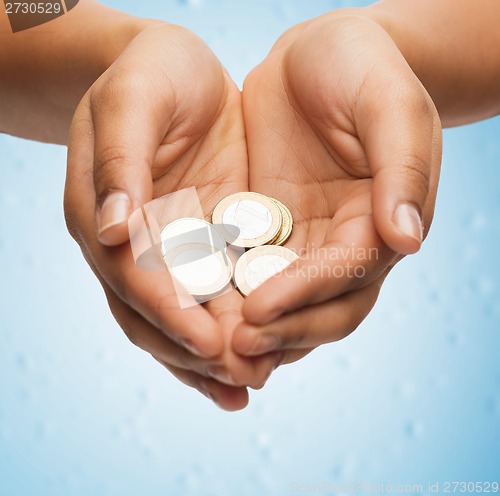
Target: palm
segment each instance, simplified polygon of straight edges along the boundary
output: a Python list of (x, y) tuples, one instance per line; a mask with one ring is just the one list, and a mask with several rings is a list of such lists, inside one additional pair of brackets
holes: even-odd
[[(279, 52), (267, 59), (249, 78), (244, 91), (245, 118), (250, 158), (250, 189), (282, 199), (290, 208), (294, 217), (294, 230), (286, 245), (303, 253), (305, 249), (312, 250), (327, 245), (355, 242), (361, 246), (384, 248), (374, 228), (371, 212), (372, 179), (364, 151), (355, 133), (340, 120), (332, 124), (336, 129), (334, 138), (335, 148), (326, 143), (331, 137), (326, 129), (320, 127), (321, 116), (316, 109), (310, 108), (308, 100), (301, 97), (309, 94), (311, 88), (303, 87), (301, 94), (293, 94), (287, 87), (287, 74), (278, 72), (282, 66), (276, 59), (280, 57)], [(266, 114), (263, 109), (273, 109)]]
[[(366, 314), (374, 304), (381, 282), (396, 259), (396, 254), (386, 246), (377, 232), (372, 215), (372, 193), (373, 179), (366, 155), (353, 122), (351, 111), (356, 92), (356, 85), (330, 89), (339, 98), (331, 102), (337, 112), (331, 112), (314, 97), (318, 94), (317, 81), (308, 77), (300, 77), (300, 71), (290, 63), (284, 63), (283, 56), (287, 45), (285, 36), (264, 62), (250, 74), (244, 86), (243, 101), (249, 158), (249, 189), (280, 199), (288, 205), (294, 217), (294, 230), (286, 245), (305, 256), (313, 256), (315, 250), (333, 249), (337, 251), (353, 249), (367, 257), (376, 251), (376, 260), (364, 260), (360, 277), (346, 277), (353, 252), (336, 262), (339, 271), (330, 273), (313, 289), (295, 284), (264, 285), (254, 299), (250, 298), (243, 313), (247, 315), (259, 313), (256, 323), (274, 308), (290, 303), (292, 308), (320, 304), (347, 292), (359, 290), (357, 304)], [(301, 337), (299, 332), (297, 342), (291, 347), (297, 350), (287, 354), (285, 361), (294, 361), (309, 351), (311, 346), (300, 346)], [(317, 74), (321, 72), (320, 67), (309, 67), (302, 74)], [(338, 339), (344, 335), (329, 334), (328, 339)], [(285, 329), (292, 322), (285, 318), (282, 325)], [(301, 56), (301, 66), (307, 65), (307, 57)], [(344, 70), (340, 67), (328, 67), (331, 72)], [(270, 303), (258, 305), (257, 299)], [(345, 87), (352, 89), (351, 94), (346, 94)]]
[[(112, 312), (131, 340), (167, 366), (179, 379), (202, 390), (207, 388), (199, 382), (211, 363), (222, 363), (233, 370), (238, 382), (255, 385), (262, 382), (248, 359), (238, 357), (225, 345), (223, 355), (207, 361), (194, 357), (179, 345), (189, 340), (203, 346), (205, 353), (213, 356), (221, 341), (229, 343), (232, 331), (241, 314), (242, 297), (235, 291), (206, 304), (204, 308), (194, 307), (185, 312), (179, 308), (171, 282), (165, 273), (145, 272), (134, 265), (129, 245), (105, 247), (96, 239), (94, 218), (95, 200), (95, 154), (98, 147), (97, 138), (105, 142), (100, 161), (113, 169), (113, 159), (121, 149), (109, 132), (114, 132), (120, 139), (132, 133), (133, 144), (127, 143), (128, 149), (153, 150), (151, 169), (144, 167), (138, 189), (143, 203), (186, 187), (196, 186), (204, 214), (208, 218), (217, 202), (229, 194), (248, 189), (247, 152), (241, 106), (241, 94), (210, 51), (188, 34), (185, 42), (188, 52), (183, 68), (175, 57), (178, 47), (170, 32), (162, 46), (166, 53), (152, 55), (148, 49), (150, 36), (163, 35), (152, 31), (131, 45), (85, 96), (75, 115), (69, 149), (65, 207), (69, 228), (80, 244), (88, 262), (104, 287)], [(243, 392), (221, 388), (211, 381), (210, 389), (217, 389), (219, 400), (225, 405), (241, 407), (246, 402)], [(120, 76), (137, 66), (137, 60), (149, 68), (127, 79)], [(116, 117), (116, 105), (129, 100), (133, 102), (132, 107), (118, 107), (125, 116)], [(133, 127), (136, 121), (142, 123), (138, 132)], [(177, 63), (177, 71), (170, 72), (173, 62)], [(174, 43), (176, 50), (169, 50), (169, 43)], [(164, 64), (160, 66), (156, 61), (162, 57)], [(179, 37), (186, 37), (185, 32), (181, 30)], [(139, 164), (133, 162), (136, 171)]]
[[(170, 133), (160, 148), (153, 168), (154, 186), (154, 196), (157, 197), (195, 185), (206, 220), (210, 220), (211, 214), (216, 204), (225, 197), (236, 192), (248, 190), (248, 161), (241, 106), (241, 95), (236, 86), (229, 78), (225, 78), (223, 84), (212, 87), (204, 87), (205, 95), (199, 95), (200, 100), (210, 103), (215, 115), (204, 115), (190, 121), (195, 127), (191, 131), (192, 138), (188, 138), (187, 147), (175, 162), (169, 163), (168, 156), (171, 152), (171, 142), (175, 140)], [(232, 330), (241, 319), (241, 307), (243, 300), (238, 291), (232, 291), (204, 305), (222, 327), (226, 344), (230, 342)], [(247, 360), (235, 356), (227, 346), (222, 361), (231, 368), (240, 368)], [(197, 108), (185, 108), (186, 115), (193, 115)]]

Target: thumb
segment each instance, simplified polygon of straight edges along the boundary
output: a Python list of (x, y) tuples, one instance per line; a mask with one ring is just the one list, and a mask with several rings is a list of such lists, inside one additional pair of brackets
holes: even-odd
[(403, 254), (410, 254), (418, 251), (432, 220), (437, 189), (441, 152), (441, 127), (437, 112), (432, 101), (418, 80), (412, 74), (408, 82), (396, 78), (392, 84), (386, 85), (376, 100), (371, 101), (369, 110), (360, 121), (359, 133), (373, 175), (372, 204), (374, 220), (377, 231), (387, 245), (396, 252)]
[(149, 94), (144, 88), (131, 88), (128, 83), (116, 84), (112, 81), (107, 83), (105, 89), (98, 92), (96, 97), (91, 98), (91, 107), (94, 126), (94, 182), (96, 197), (96, 224), (97, 236), (101, 243), (111, 246), (121, 244), (129, 239), (127, 222), (131, 212), (152, 200), (153, 189), (151, 169), (154, 159), (165, 133), (166, 122), (159, 122), (157, 109), (152, 101), (137, 95)]

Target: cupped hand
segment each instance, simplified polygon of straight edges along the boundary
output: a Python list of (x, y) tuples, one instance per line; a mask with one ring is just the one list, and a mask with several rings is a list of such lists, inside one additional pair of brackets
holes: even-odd
[[(249, 400), (244, 385), (260, 387), (276, 365), (296, 360), (318, 345), (345, 337), (361, 322), (373, 306), (386, 274), (403, 255), (417, 251), (431, 223), (439, 172), (441, 138), (439, 120), (434, 105), (388, 35), (376, 23), (361, 15), (338, 11), (293, 28), (280, 39), (267, 59), (248, 76), (243, 92), (244, 126), (239, 92), (208, 48), (195, 36), (181, 28), (161, 25), (144, 31), (88, 92), (75, 115), (71, 137), (66, 195), (66, 212), (68, 225), (105, 290), (114, 315), (132, 341), (149, 352), (186, 383), (202, 391), (226, 409), (239, 409)], [(134, 266), (127, 240), (126, 221), (132, 210), (159, 196), (189, 186), (196, 186), (206, 215), (226, 195), (249, 188), (283, 200), (292, 210), (296, 226), (287, 245), (303, 255), (296, 264), (255, 291), (244, 304), (235, 290), (203, 306), (180, 310), (169, 275), (145, 273)]]
[(183, 382), (198, 389), (226, 410), (243, 408), (249, 399), (244, 385), (261, 386), (279, 358), (279, 354), (269, 355), (257, 361), (236, 356), (229, 347), (232, 331), (241, 318), (242, 298), (235, 290), (203, 306), (180, 309), (172, 282), (167, 272), (147, 272), (135, 266), (128, 240), (127, 220), (132, 211), (155, 198), (186, 187), (196, 186), (205, 215), (210, 215), (216, 203), (229, 194), (248, 189), (247, 152), (239, 91), (208, 47), (194, 34), (177, 26), (161, 24), (147, 28), (133, 40), (121, 55), (86, 93), (74, 116), (70, 137), (65, 198), (65, 212), (68, 228), (81, 247), (84, 256), (104, 288), (112, 313), (132, 342), (151, 354)]
[(244, 322), (238, 326), (233, 336), (233, 349), (242, 355), (259, 356), (282, 350), (282, 362), (291, 361), (323, 343), (339, 340), (352, 332), (373, 307), (386, 274), (402, 256), (418, 251), (432, 221), (440, 167), (441, 147), (441, 126), (434, 104), (390, 37), (378, 24), (357, 11), (343, 9), (294, 27), (282, 36), (264, 62), (248, 76), (243, 89), (243, 103), (249, 155), (249, 189), (283, 200), (290, 208), (294, 217), (294, 231), (286, 245), (298, 252), (301, 258), (286, 270), (265, 283), (249, 296), (243, 306)]

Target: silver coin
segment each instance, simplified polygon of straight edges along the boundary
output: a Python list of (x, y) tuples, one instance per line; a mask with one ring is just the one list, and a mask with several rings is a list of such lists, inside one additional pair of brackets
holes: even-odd
[(269, 198), (261, 194), (250, 192), (241, 192), (226, 197), (215, 207), (212, 217), (212, 221), (217, 228), (221, 230), (222, 236), (230, 243), (236, 246), (248, 248), (262, 245), (270, 242), (278, 236), (282, 223), (282, 215), (278, 206)]
[(161, 233), (161, 245), (163, 256), (169, 251), (181, 246), (188, 244), (203, 244), (212, 246), (216, 250), (223, 251), (226, 247), (226, 243), (224, 239), (214, 226), (202, 219), (194, 218), (180, 218), (170, 223), (164, 227)]
[(278, 200), (274, 198), (270, 198), (279, 208), (281, 212), (282, 216), (282, 224), (281, 229), (277, 237), (269, 244), (278, 245), (284, 245), (291, 235), (293, 228), (293, 218), (291, 212), (288, 207)]
[(241, 256), (236, 264), (234, 275), (235, 284), (245, 297), (271, 277), (281, 272), (292, 263), (299, 258), (297, 254), (291, 250), (282, 246), (268, 245), (256, 247), (250, 250)]
[(233, 267), (231, 261), (224, 251), (218, 250), (211, 245), (195, 243), (178, 246), (168, 251), (164, 256), (167, 267), (172, 275), (182, 286), (187, 291), (194, 297), (202, 298), (217, 295), (226, 289), (232, 279), (233, 271)]

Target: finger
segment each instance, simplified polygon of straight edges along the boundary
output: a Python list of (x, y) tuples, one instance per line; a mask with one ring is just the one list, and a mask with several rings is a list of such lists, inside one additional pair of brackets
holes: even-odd
[[(361, 18), (336, 18), (319, 25), (311, 35), (303, 37), (304, 42), (296, 42), (288, 58), (288, 77), (292, 92), (310, 116), (321, 116), (311, 120), (324, 137), (333, 157), (342, 158), (348, 169), (362, 176), (374, 176), (373, 207), (375, 225), (386, 244), (398, 253), (407, 254), (417, 252), (431, 221), (436, 192), (441, 152), (441, 128), (437, 112), (431, 99), (388, 34), (373, 21)], [(331, 65), (350, 68), (341, 72), (331, 69)], [(307, 57), (313, 50), (316, 57)], [(365, 170), (365, 161), (369, 167)]]
[(203, 42), (188, 30), (171, 25), (158, 25), (150, 28), (136, 37), (103, 77), (104, 81), (98, 82), (91, 92), (90, 103), (95, 131), (94, 180), (97, 203), (97, 227), (99, 239), (105, 244), (116, 245), (128, 239), (126, 218), (136, 208), (151, 200), (152, 194), (151, 168), (164, 138), (168, 135), (160, 154), (165, 164), (171, 164), (203, 133), (209, 128), (220, 109), (222, 94), (225, 83), (224, 73), (215, 56)]
[(244, 323), (237, 327), (233, 335), (232, 347), (235, 352), (247, 356), (254, 356), (281, 350), (313, 348), (325, 343), (337, 341), (346, 337), (355, 330), (373, 308), (379, 293), (383, 277), (367, 287), (357, 291), (343, 295), (331, 301), (308, 307), (286, 315), (271, 323), (260, 327), (254, 326)]
[(111, 312), (122, 329), (130, 341), (136, 346), (149, 353), (157, 359), (175, 367), (194, 371), (201, 375), (208, 377), (208, 368), (221, 362), (218, 360), (211, 360), (203, 359), (187, 350), (188, 347), (181, 347), (145, 320), (136, 312), (122, 302), (105, 283), (103, 285)]
[[(125, 305), (129, 306), (142, 316), (152, 325), (179, 345), (204, 358), (219, 356), (223, 349), (223, 335), (219, 325), (202, 306), (196, 305), (186, 308), (180, 307), (176, 289), (171, 278), (167, 272), (146, 272), (136, 267), (128, 244), (112, 248), (103, 246), (94, 238), (87, 238), (87, 259), (91, 259), (92, 264), (95, 268), (94, 272), (103, 285), (108, 285), (110, 289)], [(96, 258), (100, 263), (95, 263)], [(102, 270), (103, 265), (106, 269)]]
[(380, 235), (389, 246), (398, 253), (409, 254), (418, 251), (432, 220), (441, 158), (441, 127), (439, 117), (431, 98), (398, 52), (394, 50), (395, 55), (367, 77), (354, 114), (354, 122), (374, 178), (373, 187), (373, 207), (374, 221)]
[(252, 382), (241, 382), (254, 390), (259, 390), (263, 388), (271, 376), (277, 368), (283, 365), (292, 363), (301, 359), (311, 352), (315, 348), (299, 349), (290, 349), (267, 353), (258, 356), (252, 355), (245, 358), (253, 364), (254, 370)]
[[(227, 386), (248, 386), (258, 390), (263, 387), (271, 374), (279, 365), (282, 361), (282, 353), (272, 353), (249, 360), (234, 356), (227, 358), (228, 352), (214, 360), (207, 360), (194, 355), (172, 341), (146, 321), (138, 314), (125, 305), (111, 290), (103, 281), (104, 287), (110, 308), (116, 320), (132, 343), (150, 354), (161, 363), (179, 369), (190, 370), (206, 378), (210, 377)], [(219, 309), (218, 316), (224, 318)]]
[(283, 353), (283, 357), (280, 366), (283, 365), (290, 364), (299, 360), (300, 360), (312, 352), (315, 348), (301, 348), (297, 349), (291, 349), (287, 350)]
[(244, 409), (248, 404), (249, 399), (247, 390), (243, 387), (233, 387), (222, 384), (212, 379), (208, 379), (199, 375), (192, 371), (178, 368), (166, 363), (162, 363), (161, 360), (157, 360), (163, 365), (180, 381), (190, 387), (196, 389), (216, 404), (220, 408), (227, 411), (236, 411)]
[(232, 291), (207, 303), (206, 307), (222, 328), (225, 342), (224, 350), (220, 358), (220, 363), (209, 366), (207, 371), (209, 376), (224, 384), (236, 386), (246, 386), (256, 389), (262, 388), (275, 368), (281, 363), (281, 353), (271, 353), (263, 356), (250, 359), (236, 354), (231, 350), (230, 344), (235, 327), (242, 321), (241, 310), (243, 299), (237, 291)]
[(151, 86), (146, 76), (139, 73), (132, 73), (125, 77), (112, 79), (98, 90), (93, 91), (90, 101), (95, 137), (94, 166), (94, 182), (96, 198), (96, 227), (99, 240), (105, 245), (116, 245), (128, 240), (127, 220), (133, 210), (152, 200), (152, 178), (151, 171), (155, 155), (168, 128), (174, 110), (167, 103), (175, 100), (169, 92), (169, 86), (165, 87), (166, 95), (159, 99), (151, 94)]
[[(311, 246), (306, 254), (279, 274), (271, 278), (250, 294), (244, 304), (242, 312), (247, 323), (260, 326), (274, 321), (282, 315), (310, 305), (318, 304), (335, 298), (340, 295), (366, 286), (380, 277), (387, 267), (395, 262), (395, 254), (383, 243), (374, 226), (372, 216), (358, 211), (359, 216), (342, 218), (343, 214), (340, 210), (331, 222), (331, 231), (328, 235), (328, 241), (318, 248)], [(347, 208), (346, 212), (353, 209)]]
[[(207, 371), (209, 376), (221, 383), (234, 386), (247, 386), (253, 389), (262, 389), (272, 373), (282, 362), (283, 358), (281, 352), (263, 354), (262, 356), (254, 357), (250, 360), (241, 356), (237, 355), (231, 360), (224, 360), (224, 364), (210, 365)], [(242, 360), (246, 361), (245, 366), (240, 365)], [(234, 362), (240, 362), (235, 367)]]
[[(108, 272), (102, 274), (103, 279), (109, 284), (120, 299), (144, 317), (147, 321), (181, 346), (204, 358), (214, 357), (220, 355), (223, 349), (223, 338), (222, 331), (219, 325), (206, 309), (197, 304), (183, 309), (179, 303), (177, 289), (170, 275), (166, 272), (145, 272), (135, 266), (129, 247), (125, 245), (121, 247), (109, 248), (98, 246), (94, 239), (92, 248), (93, 253), (97, 253), (101, 264), (106, 264)], [(99, 254), (99, 249), (106, 252)]]
[(103, 246), (95, 236), (94, 217), (95, 198), (92, 194), (93, 185), (87, 164), (91, 163), (94, 148), (90, 110), (87, 105), (82, 105), (75, 115), (72, 125), (68, 150), (68, 173), (66, 179), (64, 203), (65, 216), (68, 229), (81, 246), (87, 260), (100, 280), (106, 282), (121, 300), (130, 306), (152, 324), (177, 343), (204, 357), (211, 357), (220, 354), (223, 348), (222, 333), (216, 321), (200, 305), (181, 310), (173, 283), (167, 272), (146, 272), (135, 265), (129, 244), (112, 247)]

